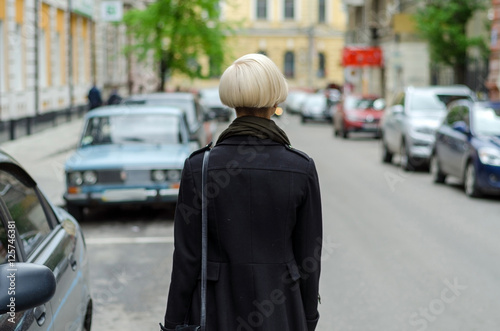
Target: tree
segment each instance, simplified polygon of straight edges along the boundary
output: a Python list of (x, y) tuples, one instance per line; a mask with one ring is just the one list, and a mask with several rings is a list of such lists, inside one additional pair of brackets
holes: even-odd
[(476, 11), (482, 10), (486, 8), (486, 0), (427, 0), (414, 16), (416, 21), (417, 28), (424, 39), (428, 41), (430, 49), (431, 58), (434, 62), (448, 65), (454, 68), (455, 82), (461, 84), (465, 83), (465, 78), (467, 59), (467, 52), (472, 47), (477, 47), (485, 58), (488, 53), (488, 48), (483, 37), (468, 37), (466, 31), (466, 25)]
[(148, 61), (152, 55), (153, 62), (158, 66), (160, 82), (158, 90), (165, 91), (166, 77), (175, 73), (181, 73), (193, 78), (206, 78), (210, 75), (203, 75), (197, 60), (204, 55), (208, 56), (211, 68), (210, 74), (214, 75), (214, 70), (220, 74), (225, 57), (224, 44), (227, 33), (231, 31), (230, 26), (219, 19), (220, 10), (218, 6), (219, 0), (158, 0), (143, 10), (134, 9), (127, 12), (123, 18), (128, 32), (132, 37), (132, 44), (126, 48), (126, 52), (135, 54), (139, 61)]

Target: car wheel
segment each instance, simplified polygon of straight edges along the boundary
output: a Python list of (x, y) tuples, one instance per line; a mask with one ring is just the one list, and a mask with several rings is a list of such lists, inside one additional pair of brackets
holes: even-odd
[(401, 143), (400, 158), (400, 164), (401, 168), (405, 171), (409, 171), (414, 170), (414, 168), (412, 160), (408, 152), (408, 150), (405, 142), (404, 141)]
[(348, 139), (349, 135), (349, 132), (347, 130), (346, 131), (344, 126), (342, 123), (341, 128), (341, 134), (342, 138), (347, 139)]
[(391, 163), (393, 158), (393, 153), (390, 152), (385, 142), (382, 139), (382, 159), (383, 163)]
[(67, 204), (66, 208), (69, 213), (78, 221), (80, 222), (83, 221), (84, 215), (82, 206), (78, 206), (70, 204)]
[(91, 329), (92, 320), (93, 310), (93, 305), (92, 300), (90, 300), (87, 306), (86, 314), (85, 314), (83, 326), (83, 331), (90, 331)]
[(302, 116), (301, 118), (301, 122), (304, 123), (306, 123), (307, 120), (306, 117)]
[(467, 196), (472, 197), (479, 197), (481, 194), (477, 184), (477, 173), (474, 165), (472, 161), (469, 161), (466, 168), (464, 176), (464, 189)]
[(432, 175), (433, 181), (435, 183), (445, 183), (446, 178), (446, 174), (443, 173), (440, 167), (439, 162), (435, 153), (431, 156), (430, 165), (430, 171)]

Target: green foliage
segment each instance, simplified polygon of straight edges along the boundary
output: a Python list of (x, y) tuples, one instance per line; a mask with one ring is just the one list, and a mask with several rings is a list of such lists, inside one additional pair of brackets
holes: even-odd
[(466, 32), (466, 25), (476, 11), (485, 9), (487, 4), (487, 0), (427, 0), (424, 6), (420, 8), (414, 16), (419, 31), (422, 37), (428, 41), (431, 54), (431, 58), (434, 62), (443, 63), (454, 67), (466, 64), (467, 50), (471, 47), (478, 47), (483, 55), (487, 56), (488, 48), (483, 37), (467, 37)]
[(135, 54), (140, 61), (147, 61), (151, 56), (159, 66), (159, 74), (163, 84), (166, 74), (171, 75), (175, 73), (181, 73), (193, 78), (206, 78), (210, 75), (203, 75), (197, 60), (204, 55), (208, 56), (211, 63), (212, 71), (220, 72), (225, 59), (224, 44), (226, 37), (232, 30), (229, 24), (219, 21), (220, 10), (218, 6), (219, 0), (158, 0), (143, 10), (134, 9), (125, 14), (124, 21), (132, 38), (132, 44), (126, 48), (126, 52)]

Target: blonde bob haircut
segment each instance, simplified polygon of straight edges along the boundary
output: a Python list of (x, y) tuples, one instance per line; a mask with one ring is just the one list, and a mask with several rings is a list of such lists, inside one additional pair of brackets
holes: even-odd
[(260, 54), (248, 54), (239, 58), (230, 66), (225, 71), (221, 77), (219, 87), (219, 93), (222, 103), (237, 110), (242, 108), (247, 109), (256, 109), (271, 108), (284, 101), (288, 94), (288, 85), (283, 75), (274, 62), (264, 55)]

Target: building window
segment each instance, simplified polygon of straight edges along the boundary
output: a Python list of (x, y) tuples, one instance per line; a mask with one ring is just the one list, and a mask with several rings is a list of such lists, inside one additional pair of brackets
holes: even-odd
[(38, 57), (38, 61), (39, 75), (38, 80), (40, 88), (41, 87), (47, 87), (47, 64), (46, 51), (47, 53), (46, 46), (46, 33), (44, 29), (40, 29), (39, 32), (39, 38)]
[(326, 21), (326, 0), (318, 0), (318, 11), (319, 9), (318, 16), (318, 22), (323, 23), (327, 22)]
[(54, 72), (53, 78), (54, 76), (54, 82), (53, 82), (55, 86), (60, 86), (61, 84), (61, 39), (60, 32), (57, 31), (54, 36), (54, 40), (55, 52), (53, 53), (54, 59), (54, 66), (53, 68)]
[(317, 75), (319, 78), (323, 78), (326, 76), (325, 61), (325, 57), (324, 53), (319, 53), (318, 56), (318, 70)]
[(5, 72), (4, 57), (5, 48), (4, 39), (4, 29), (3, 20), (0, 20), (0, 92), (5, 92), (6, 90), (6, 84), (5, 77), (7, 76)]
[(285, 55), (285, 64), (284, 71), (285, 77), (289, 78), (293, 78), (294, 76), (294, 53), (292, 52), (287, 52)]
[(257, 19), (264, 20), (268, 19), (267, 18), (267, 0), (256, 0), (256, 15)]
[(295, 0), (284, 0), (284, 18), (287, 19), (294, 19), (294, 4)]
[(14, 70), (13, 70), (15, 78), (15, 82), (14, 86), (17, 91), (22, 91), (24, 87), (24, 81), (23, 76), (24, 70), (22, 62), (23, 62), (22, 43), (22, 28), (20, 24), (16, 24), (15, 28), (14, 49), (13, 53), (14, 55)]

